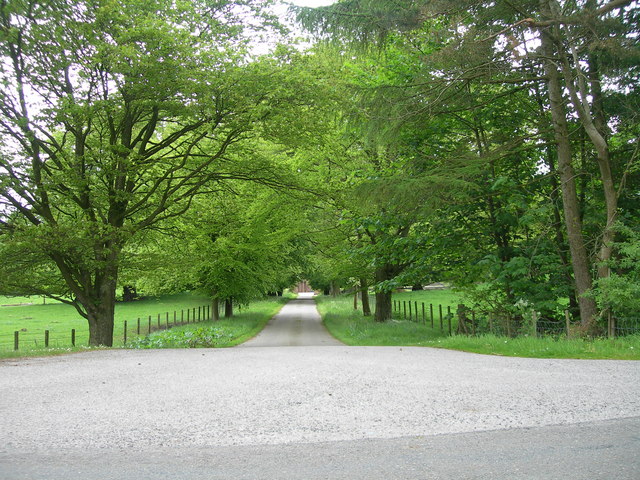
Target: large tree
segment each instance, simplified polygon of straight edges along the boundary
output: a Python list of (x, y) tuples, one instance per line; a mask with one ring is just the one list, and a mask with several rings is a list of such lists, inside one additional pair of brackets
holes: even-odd
[(5, 252), (11, 252), (12, 241), (39, 253), (44, 272), (55, 266), (66, 289), (32, 292), (50, 294), (74, 306), (89, 322), (90, 344), (112, 345), (115, 296), (123, 248), (133, 236), (187, 210), (194, 196), (229, 179), (251, 180), (272, 185), (279, 181), (267, 165), (253, 165), (237, 148), (264, 114), (267, 94), (252, 85), (251, 75), (243, 70), (246, 38), (242, 36), (242, 24), (259, 3), (251, 0), (212, 2), (207, 1), (177, 2), (169, 0), (43, 0), (0, 1), (0, 127), (2, 134), (0, 201), (2, 205), (0, 228)]

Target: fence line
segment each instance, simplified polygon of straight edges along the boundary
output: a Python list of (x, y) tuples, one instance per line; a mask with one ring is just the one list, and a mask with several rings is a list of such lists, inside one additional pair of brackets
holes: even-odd
[[(173, 322), (170, 322), (170, 317), (169, 312), (165, 312), (165, 321), (161, 322), (161, 313), (157, 313), (157, 326), (152, 325), (152, 316), (148, 315), (148, 321), (145, 330), (141, 317), (138, 317), (136, 322), (131, 324), (126, 320), (123, 321), (122, 345), (126, 345), (131, 339), (141, 336), (145, 336), (155, 331), (169, 329), (175, 326), (206, 321), (211, 319), (211, 305), (205, 305), (181, 310), (180, 320), (178, 321), (177, 311), (173, 310)], [(44, 347), (49, 348), (52, 343), (52, 337), (51, 332), (48, 328), (43, 335), (37, 335), (31, 332), (21, 335), (22, 331), (15, 331), (13, 334), (13, 350), (18, 351), (27, 344), (33, 342), (33, 346), (39, 347), (39, 339)], [(61, 340), (60, 333), (56, 338), (55, 347), (77, 346), (77, 339), (76, 328), (70, 330), (69, 334), (64, 336), (65, 340)], [(0, 349), (6, 350), (11, 345), (10, 343), (0, 342)], [(186, 321), (184, 313), (186, 309)], [(87, 345), (88, 343), (88, 331), (87, 333)]]
[[(490, 333), (497, 335), (514, 336), (523, 334), (537, 336), (569, 336), (574, 325), (567, 310), (562, 319), (544, 318), (538, 318), (537, 312), (532, 312), (530, 317), (522, 316), (518, 317), (489, 315), (483, 316), (460, 303), (455, 314), (451, 311), (451, 305), (447, 305), (445, 315), (443, 304), (428, 303), (428, 316), (426, 302), (422, 302), (419, 310), (417, 301), (404, 300), (392, 300), (392, 310), (394, 315), (403, 319), (429, 325), (435, 329), (435, 319), (434, 308), (437, 308), (437, 316), (439, 320), (439, 330), (450, 335), (454, 333), (468, 335), (474, 335)], [(627, 335), (640, 334), (640, 318), (618, 317), (613, 323), (613, 330), (610, 335), (614, 337)], [(421, 310), (423, 315), (417, 314)]]

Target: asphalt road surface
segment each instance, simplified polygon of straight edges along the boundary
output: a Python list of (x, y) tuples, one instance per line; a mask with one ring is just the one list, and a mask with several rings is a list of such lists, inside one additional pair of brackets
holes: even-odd
[[(0, 361), (0, 479), (384, 479), (640, 479), (640, 363), (628, 361), (544, 360), (485, 356), (426, 348), (321, 346), (300, 346), (215, 349), (97, 351), (59, 357)], [(308, 325), (318, 321), (311, 314)]]

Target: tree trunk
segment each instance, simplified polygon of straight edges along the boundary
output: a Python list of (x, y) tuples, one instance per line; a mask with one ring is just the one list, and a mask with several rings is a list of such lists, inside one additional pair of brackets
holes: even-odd
[(370, 316), (371, 314), (368, 289), (368, 283), (365, 278), (360, 279), (361, 297), (362, 308), (364, 316)]
[(547, 155), (547, 163), (551, 173), (550, 180), (552, 189), (550, 195), (552, 203), (553, 213), (553, 225), (555, 233), (555, 240), (558, 251), (563, 267), (564, 274), (569, 291), (569, 310), (573, 316), (579, 316), (579, 305), (576, 294), (575, 287), (575, 283), (571, 274), (571, 264), (567, 250), (567, 246), (562, 229), (562, 219), (559, 207), (560, 201), (558, 194), (560, 187), (557, 180), (557, 170), (551, 154)]
[(123, 291), (122, 298), (123, 302), (129, 302), (134, 301), (137, 297), (137, 290), (135, 286), (126, 285), (123, 287)]
[(211, 312), (211, 317), (212, 321), (218, 321), (220, 317), (219, 314), (219, 298), (217, 297), (213, 297), (212, 299)]
[(355, 289), (354, 294), (353, 304), (354, 310), (358, 310), (358, 293), (359, 293), (358, 289)]
[(80, 315), (87, 319), (89, 327), (89, 346), (113, 346), (114, 317), (116, 300), (116, 289), (119, 270), (119, 257), (122, 246), (118, 243), (100, 240), (95, 243), (95, 258), (102, 266), (94, 270), (74, 270), (68, 266), (74, 262), (59, 252), (50, 252), (50, 257), (56, 264), (66, 283), (75, 298), (72, 303)]
[[(558, 156), (556, 152), (548, 148), (545, 155), (546, 164), (550, 171), (549, 179), (551, 188), (550, 195), (552, 210), (552, 220), (555, 236), (555, 242), (558, 253), (563, 266), (563, 272), (568, 290), (569, 302), (569, 311), (573, 317), (577, 318), (579, 315), (579, 309), (572, 272), (571, 262), (569, 257), (568, 246), (562, 228), (563, 224), (561, 212), (560, 186), (558, 182), (558, 172), (555, 163), (554, 156)], [(546, 115), (546, 108), (542, 95), (537, 84), (535, 88), (536, 98), (540, 109), (539, 114), (540, 123), (539, 128), (539, 132), (544, 135), (545, 141), (551, 145), (552, 139), (548, 137), (546, 133), (548, 122)]]
[[(386, 322), (392, 318), (392, 291), (381, 291), (377, 290), (375, 296), (376, 300), (375, 313), (374, 318), (376, 322)], [(376, 284), (391, 279), (394, 277), (396, 270), (393, 265), (386, 264), (377, 269), (375, 273)]]
[[(553, 40), (547, 30), (540, 30), (543, 51), (545, 56), (544, 67), (547, 78), (548, 94), (553, 122), (555, 139), (557, 145), (558, 167), (560, 177), (567, 238), (570, 250), (575, 283), (578, 299), (582, 326), (586, 329), (590, 328), (594, 321), (597, 312), (594, 300), (584, 295), (592, 289), (592, 281), (589, 262), (583, 238), (578, 201), (575, 182), (575, 174), (572, 165), (572, 155), (561, 84), (560, 77), (557, 67), (553, 60)], [(549, 7), (546, 0), (541, 0), (541, 7), (544, 12), (549, 12)]]
[(379, 291), (375, 293), (376, 303), (375, 314), (374, 318), (376, 322), (386, 322), (392, 318), (392, 292), (381, 292)]
[(224, 314), (225, 318), (229, 318), (233, 316), (233, 302), (232, 298), (227, 298), (229, 299), (225, 299), (225, 309), (224, 307), (225, 312)]
[[(565, 80), (565, 84), (575, 110), (588, 137), (596, 151), (596, 156), (600, 172), (605, 203), (606, 217), (606, 223), (603, 229), (597, 261), (598, 277), (603, 278), (608, 277), (610, 269), (607, 263), (611, 258), (615, 233), (613, 229), (617, 218), (617, 206), (618, 200), (612, 172), (609, 148), (606, 137), (606, 123), (604, 114), (597, 59), (594, 54), (589, 56), (589, 69), (588, 74), (591, 88), (588, 92), (583, 73), (579, 65), (571, 65), (569, 54), (563, 47), (558, 47), (562, 61), (560, 63)], [(591, 96), (595, 117), (590, 113), (588, 96)], [(594, 9), (593, 2), (589, 2)]]
[(89, 345), (94, 346), (102, 346), (113, 347), (114, 318), (116, 297), (116, 277), (112, 277), (99, 280), (100, 284), (95, 286), (98, 293), (98, 298), (92, 299), (91, 305), (84, 305), (87, 312), (87, 318), (89, 325)]

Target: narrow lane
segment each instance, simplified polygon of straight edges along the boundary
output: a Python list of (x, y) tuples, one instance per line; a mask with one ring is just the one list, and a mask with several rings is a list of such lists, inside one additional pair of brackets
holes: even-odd
[(343, 344), (337, 340), (327, 331), (317, 310), (312, 294), (306, 293), (300, 293), (298, 298), (287, 303), (281, 310), (256, 337), (244, 343), (239, 347), (271, 347), (294, 346), (338, 346)]

